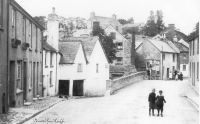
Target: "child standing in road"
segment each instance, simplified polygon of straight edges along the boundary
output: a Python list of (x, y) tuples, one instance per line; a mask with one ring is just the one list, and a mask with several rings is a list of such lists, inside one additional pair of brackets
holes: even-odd
[(163, 93), (161, 89), (159, 92), (159, 94), (156, 99), (156, 103), (158, 114), (157, 116), (159, 116), (160, 110), (161, 112), (161, 117), (163, 117), (163, 107), (165, 102), (166, 104), (166, 101), (163, 95), (161, 94)]

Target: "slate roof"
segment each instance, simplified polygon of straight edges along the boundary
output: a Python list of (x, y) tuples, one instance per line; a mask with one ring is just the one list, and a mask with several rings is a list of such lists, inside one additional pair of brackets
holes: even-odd
[(179, 52), (189, 52), (189, 48), (184, 45), (181, 43), (177, 42), (173, 42), (176, 47), (181, 51)]
[(47, 51), (56, 52), (58, 51), (45, 41), (43, 41), (43, 49)]
[(175, 53), (179, 53), (171, 47), (167, 42), (161, 40), (149, 39), (147, 40), (150, 41), (159, 51), (164, 52)]
[(78, 52), (79, 46), (80, 48), (81, 42), (79, 41), (67, 41), (63, 42), (59, 42), (59, 50), (61, 53), (62, 54), (60, 60), (60, 64), (73, 64), (75, 59)]
[(84, 50), (84, 51), (86, 55), (87, 60), (89, 60), (94, 48), (97, 41), (98, 41), (98, 37), (96, 36), (94, 37), (74, 37), (68, 38), (68, 40), (75, 41), (80, 41), (82, 43)]

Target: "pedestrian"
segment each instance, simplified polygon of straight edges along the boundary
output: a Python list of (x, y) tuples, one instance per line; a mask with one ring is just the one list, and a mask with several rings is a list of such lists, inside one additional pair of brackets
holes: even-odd
[(163, 107), (165, 102), (166, 104), (166, 101), (163, 95), (162, 96), (163, 91), (161, 90), (160, 89), (159, 94), (156, 98), (156, 105), (158, 113), (157, 116), (159, 116), (161, 110), (161, 117), (163, 117)]
[(183, 80), (183, 75), (181, 71), (179, 75), (179, 80), (183, 81), (181, 80)]
[(150, 70), (148, 68), (147, 71), (148, 80), (150, 80)]
[(175, 80), (177, 81), (178, 80), (179, 72), (175, 73)]
[(169, 75), (169, 79), (172, 80), (172, 72), (170, 70)]
[(149, 105), (149, 116), (151, 116), (151, 110), (152, 112), (153, 117), (154, 116), (155, 102), (156, 98), (155, 89), (152, 89), (152, 91), (149, 95), (148, 99)]

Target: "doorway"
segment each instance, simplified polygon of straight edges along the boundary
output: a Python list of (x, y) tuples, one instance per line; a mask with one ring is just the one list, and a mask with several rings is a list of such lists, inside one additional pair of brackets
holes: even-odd
[(10, 82), (9, 86), (10, 84), (9, 89), (9, 101), (10, 107), (15, 107), (16, 103), (15, 99), (15, 95), (14, 91), (15, 87), (15, 61), (10, 61), (10, 77), (9, 75), (10, 81)]
[(84, 87), (83, 89), (84, 80), (74, 80), (73, 83), (73, 96), (83, 96), (84, 94)]
[(167, 68), (167, 79), (169, 79), (169, 68)]
[(23, 67), (23, 99), (26, 100), (27, 100), (27, 64), (28, 63), (24, 62)]
[(68, 80), (59, 80), (59, 96), (66, 95), (64, 96), (69, 96), (69, 85), (70, 81)]

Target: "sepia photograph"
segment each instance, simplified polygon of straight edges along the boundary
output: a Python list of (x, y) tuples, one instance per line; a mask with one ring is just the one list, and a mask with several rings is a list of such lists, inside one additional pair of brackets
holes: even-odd
[(0, 124), (199, 124), (199, 37), (200, 0), (0, 0)]

